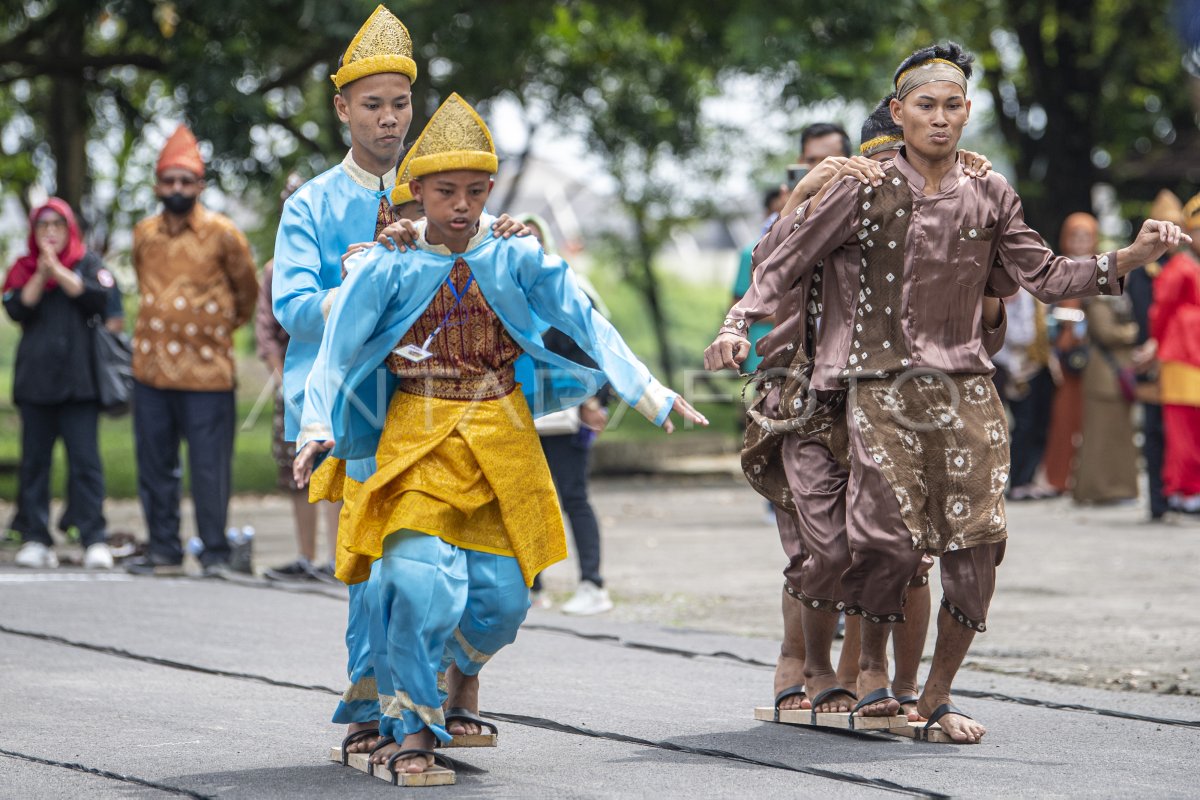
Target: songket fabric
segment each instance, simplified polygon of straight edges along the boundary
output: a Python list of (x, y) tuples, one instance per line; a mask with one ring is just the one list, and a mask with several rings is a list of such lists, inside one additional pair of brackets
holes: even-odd
[[(449, 739), (441, 707), (447, 696), (443, 674), (452, 662), (466, 675), (476, 674), (498, 650), (513, 640), (529, 606), (528, 585), (539, 570), (565, 557), (565, 536), (555, 493), (534, 426), (528, 396), (539, 414), (582, 401), (599, 387), (603, 374), (553, 355), (542, 345), (539, 331), (548, 323), (572, 337), (601, 368), (617, 394), (660, 425), (674, 404), (674, 395), (657, 383), (579, 288), (565, 262), (547, 257), (534, 242), (495, 239), (486, 220), (462, 255), (420, 239), (418, 251), (392, 253), (379, 248), (350, 265), (349, 277), (335, 298), (306, 393), (300, 447), (308, 441), (336, 440), (335, 457), (375, 457), (379, 470), (352, 490), (350, 473), (340, 482), (347, 515), (340, 532), (339, 578), (365, 584), (383, 734), (399, 738), (427, 727), (443, 742)], [(380, 420), (357, 399), (379, 386), (389, 386), (387, 414)], [(336, 492), (338, 470), (335, 466), (320, 491)], [(402, 359), (417, 348), (430, 356)], [(378, 382), (378, 370), (387, 371), (388, 382)], [(556, 373), (542, 381), (537, 371)]]

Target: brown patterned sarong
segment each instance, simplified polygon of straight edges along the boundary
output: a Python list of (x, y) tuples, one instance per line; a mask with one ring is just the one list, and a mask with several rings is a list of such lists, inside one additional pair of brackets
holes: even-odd
[(860, 381), (851, 386), (848, 399), (851, 417), (867, 446), (871, 461), (862, 466), (879, 470), (894, 491), (914, 548), (939, 554), (1007, 539), (1004, 493), (1009, 471), (1009, 440), (1004, 409), (989, 376), (974, 374), (949, 375), (931, 370), (914, 370), (893, 379)]

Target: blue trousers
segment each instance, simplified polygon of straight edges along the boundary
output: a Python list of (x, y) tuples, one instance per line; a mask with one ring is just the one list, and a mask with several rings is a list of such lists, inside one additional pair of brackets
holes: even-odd
[(368, 600), (372, 591), (372, 582), (377, 582), (379, 561), (373, 564), (370, 581), (349, 585), (348, 617), (345, 638), (348, 657), (347, 671), (349, 686), (335, 711), (332, 721), (339, 724), (361, 723), (379, 720), (380, 715), (379, 693), (375, 669), (375, 660), (371, 649), (370, 630), (371, 615)]
[(367, 585), (371, 648), (380, 698), (380, 733), (398, 740), (428, 727), (441, 741), (449, 741), (442, 705), (447, 699), (445, 672), (453, 662), (463, 675), (476, 675), (496, 652), (514, 641), (529, 608), (529, 593), (516, 559), (459, 548), (433, 536), (402, 529), (385, 538), (382, 558), (375, 563)]

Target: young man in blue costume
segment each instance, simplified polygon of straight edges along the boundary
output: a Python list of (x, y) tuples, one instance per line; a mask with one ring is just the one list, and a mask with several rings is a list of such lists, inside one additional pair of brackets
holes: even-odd
[[(342, 459), (376, 456), (378, 470), (365, 483), (343, 530), (348, 556), (339, 566), (339, 578), (354, 584), (377, 572), (378, 616), (372, 619), (372, 639), (385, 644), (387, 669), (377, 671), (381, 694), (391, 695), (381, 718), (380, 732), (397, 740), (377, 750), (371, 758), (401, 777), (434, 771), (432, 746), (449, 740), (442, 703), (478, 710), (478, 672), (497, 651), (513, 641), (529, 606), (528, 586), (536, 574), (567, 555), (561, 515), (530, 412), (547, 413), (591, 395), (606, 378), (622, 398), (669, 432), (672, 408), (688, 421), (706, 423), (687, 402), (657, 382), (580, 290), (565, 262), (547, 258), (534, 240), (496, 238), (482, 214), (497, 163), (489, 131), (469, 105), (453, 94), (438, 110), (410, 154), (411, 192), (426, 212), (415, 251), (397, 252), (377, 248), (353, 259), (344, 286), (335, 299), (306, 393), (296, 477), (304, 483), (319, 455), (331, 450)], [(537, 332), (547, 323), (569, 334), (600, 365), (604, 375), (547, 352)], [(374, 389), (381, 364), (399, 383), (383, 419), (357, 400)], [(518, 382), (514, 364), (524, 352), (535, 371)], [(545, 371), (571, 377), (570, 385), (531, 379)]]
[[(375, 10), (349, 44), (332, 79), (337, 91), (333, 102), (338, 115), (349, 129), (352, 147), (340, 164), (304, 184), (285, 204), (277, 235), (272, 293), (274, 314), (291, 338), (284, 363), (285, 439), (293, 442), (298, 434), (305, 382), (316, 356), (330, 305), (341, 283), (344, 257), (370, 243), (388, 225), (396, 221), (388, 195), (393, 188), (396, 169), (412, 119), (411, 86), (417, 75), (409, 33), (403, 24), (382, 5)], [(379, 708), (360, 587), (351, 587), (347, 634), (349, 687), (332, 720), (349, 725), (348, 733), (360, 737), (343, 745), (352, 752), (368, 750), (374, 741)], [(342, 489), (352, 490), (373, 472), (373, 460), (369, 458), (346, 464), (343, 481), (339, 463), (329, 465), (339, 473), (322, 496), (331, 501), (341, 500)]]

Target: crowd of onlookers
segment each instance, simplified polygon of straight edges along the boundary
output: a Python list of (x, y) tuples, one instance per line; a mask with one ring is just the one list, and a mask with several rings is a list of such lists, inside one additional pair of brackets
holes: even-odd
[[(1122, 294), (1045, 305), (1023, 291), (1007, 299), (1008, 327), (1005, 348), (995, 357), (996, 377), (1012, 417), (1010, 500), (1033, 500), (1068, 494), (1082, 505), (1132, 502), (1142, 494), (1139, 477), (1144, 472), (1150, 519), (1161, 520), (1169, 510), (1200, 512), (1200, 235), (1196, 242), (1128, 275)], [(1084, 256), (1100, 251), (1099, 225), (1092, 215), (1075, 212), (1064, 221), (1058, 244), (1063, 255)], [(1164, 190), (1156, 200), (1150, 216), (1179, 223), (1193, 235), (1200, 234), (1200, 195), (1184, 208), (1174, 195)]]

